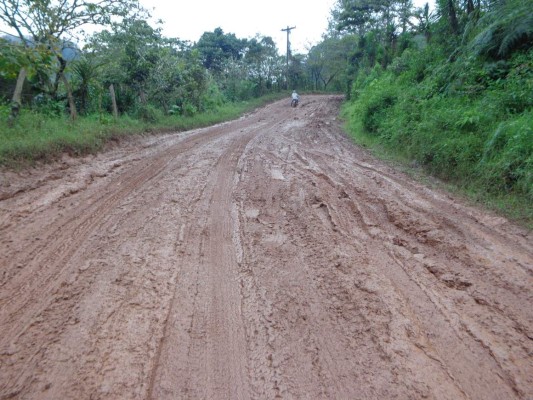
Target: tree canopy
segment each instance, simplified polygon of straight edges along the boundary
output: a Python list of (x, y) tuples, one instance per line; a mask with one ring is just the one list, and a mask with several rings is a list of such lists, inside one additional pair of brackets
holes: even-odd
[(196, 46), (201, 56), (204, 67), (215, 73), (221, 73), (225, 66), (228, 61), (239, 61), (243, 56), (246, 45), (246, 40), (237, 38), (234, 33), (225, 34), (220, 27), (211, 32), (204, 32), (196, 44)]

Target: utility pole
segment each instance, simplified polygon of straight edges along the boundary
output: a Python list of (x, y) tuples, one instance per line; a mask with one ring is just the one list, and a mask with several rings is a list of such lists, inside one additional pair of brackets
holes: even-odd
[(286, 76), (287, 84), (288, 86), (289, 76), (289, 67), (290, 47), (290, 40), (289, 38), (291, 30), (295, 29), (297, 27), (291, 27), (287, 26), (287, 28), (280, 30), (286, 32), (287, 32), (287, 45), (286, 64)]

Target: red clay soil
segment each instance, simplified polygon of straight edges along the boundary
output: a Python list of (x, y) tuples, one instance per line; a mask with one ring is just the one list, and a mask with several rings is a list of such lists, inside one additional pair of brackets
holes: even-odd
[(341, 98), (333, 96), (304, 96), (296, 110), (286, 101), (277, 102), (236, 121), (185, 133), (140, 139), (93, 157), (65, 160), (38, 169), (0, 174), (0, 399), (316, 399), (533, 399), (533, 234), (483, 210), (473, 209), (447, 194), (428, 188), (372, 157), (344, 136), (337, 116)]

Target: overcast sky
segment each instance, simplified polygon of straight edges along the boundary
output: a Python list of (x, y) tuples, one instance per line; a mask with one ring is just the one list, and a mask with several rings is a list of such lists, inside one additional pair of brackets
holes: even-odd
[[(164, 35), (170, 37), (177, 37), (181, 39), (196, 42), (204, 32), (220, 27), (227, 33), (235, 33), (238, 38), (251, 38), (257, 33), (266, 36), (271, 36), (277, 44), (280, 53), (284, 54), (286, 47), (286, 33), (280, 30), (288, 26), (297, 28), (291, 31), (291, 48), (293, 52), (305, 52), (310, 46), (319, 42), (322, 35), (326, 31), (331, 10), (337, 0), (268, 0), (264, 1), (244, 0), (140, 0), (141, 4), (146, 8), (150, 10), (153, 16), (164, 21)], [(414, 6), (421, 6), (428, 1), (432, 5), (435, 0), (413, 0)]]
[(153, 16), (164, 21), (164, 36), (177, 37), (184, 40), (197, 41), (204, 31), (212, 31), (219, 26), (227, 33), (235, 33), (238, 38), (251, 38), (257, 33), (266, 36), (271, 36), (277, 44), (283, 54), (286, 46), (286, 33), (281, 31), (282, 28), (297, 26), (291, 33), (292, 51), (305, 51), (308, 43), (317, 43), (327, 28), (330, 11), (336, 0), (268, 0), (264, 1), (242, 0), (190, 0), (184, 1), (154, 0), (141, 0), (141, 5), (150, 10)]

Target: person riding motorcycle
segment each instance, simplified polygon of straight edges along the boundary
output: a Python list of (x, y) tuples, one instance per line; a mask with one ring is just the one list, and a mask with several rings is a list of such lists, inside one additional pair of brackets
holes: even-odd
[(293, 90), (292, 94), (292, 98), (291, 105), (292, 107), (296, 107), (298, 104), (299, 100), (299, 96), (296, 91), (297, 90)]

